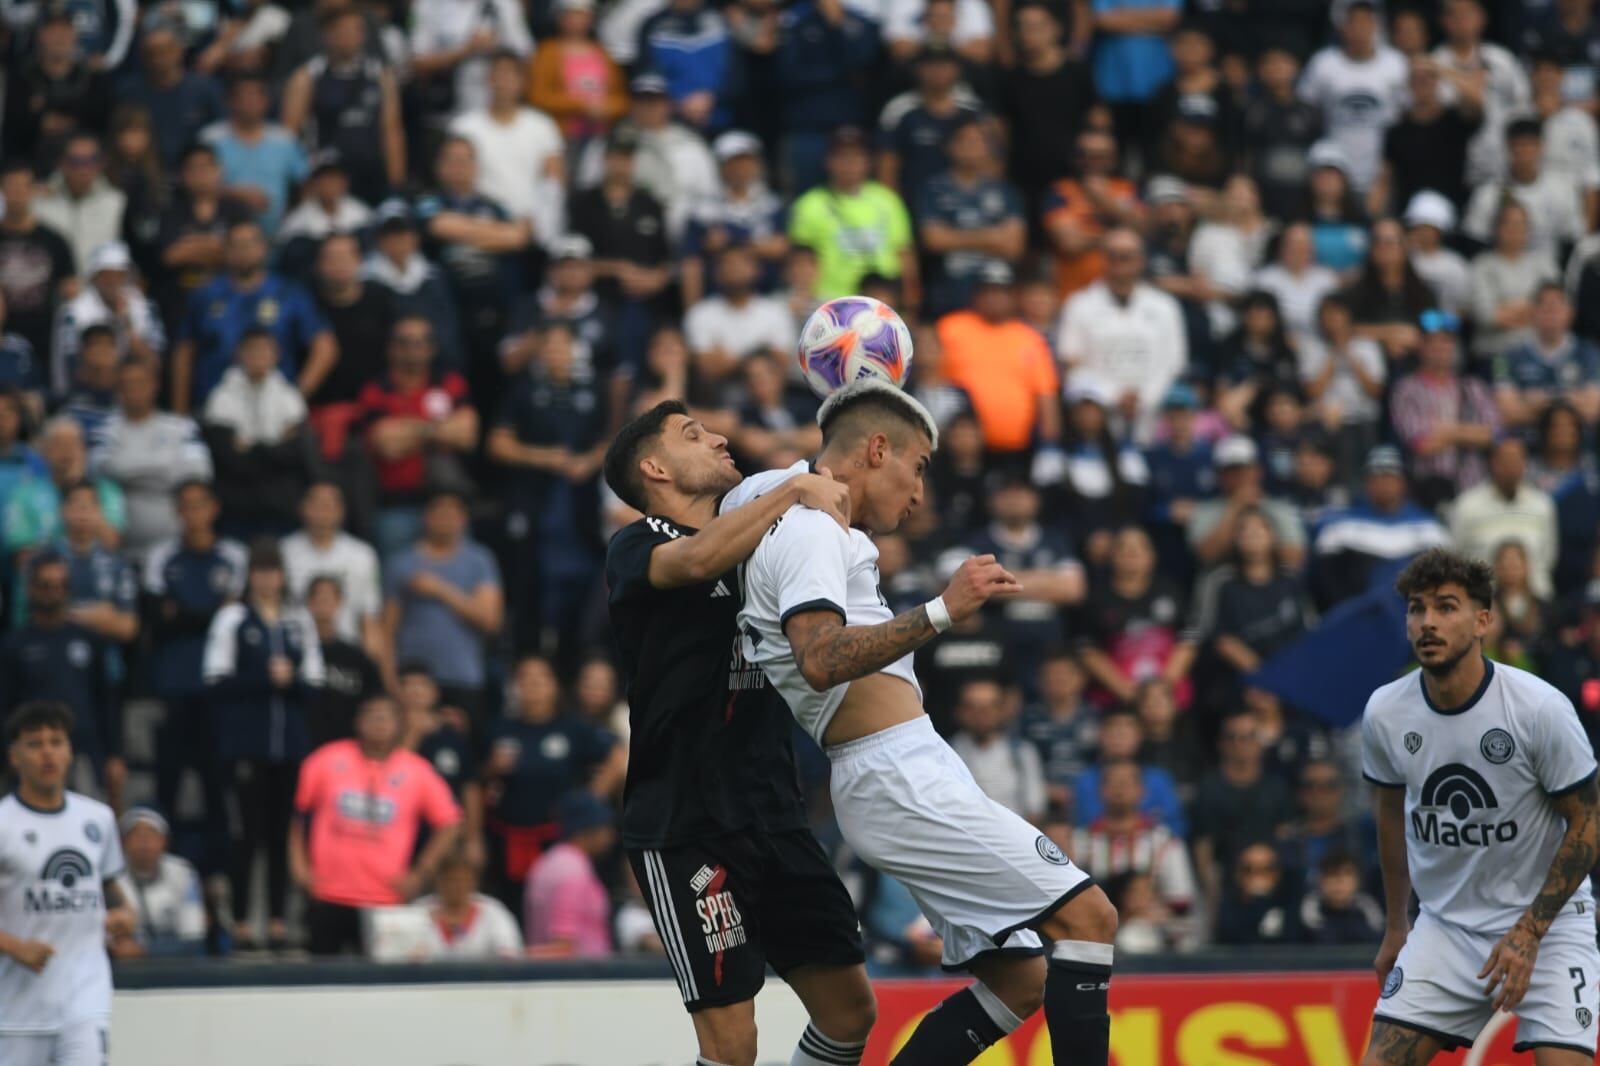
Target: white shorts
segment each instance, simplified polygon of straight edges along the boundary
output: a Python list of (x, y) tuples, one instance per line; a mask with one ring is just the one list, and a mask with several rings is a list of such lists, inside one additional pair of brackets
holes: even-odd
[[(1469, 1046), (1492, 1017), (1491, 1002), (1485, 994), (1487, 979), (1477, 977), (1501, 935), (1480, 932), (1445, 922), (1421, 913), (1377, 1002), (1375, 1017), (1434, 1035), (1450, 1046)], [(1514, 1049), (1520, 1052), (1539, 1046), (1563, 1047), (1592, 1056), (1596, 1049), (1596, 1020), (1600, 1013), (1600, 955), (1593, 918), (1562, 916), (1541, 941), (1527, 995), (1513, 1013), (1519, 1018)]]
[(108, 1030), (105, 1021), (90, 1021), (67, 1026), (57, 1033), (41, 1034), (0, 1034), (0, 1066), (106, 1066), (108, 1053)]
[(1034, 826), (984, 794), (959, 756), (938, 736), (926, 715), (861, 739), (826, 750), (832, 764), (831, 791), (837, 820), (847, 844), (871, 866), (903, 883), (943, 941), (942, 961), (946, 969), (962, 969), (978, 955), (1000, 949), (1030, 954), (1043, 953), (1040, 937), (1028, 928), (1095, 882)]

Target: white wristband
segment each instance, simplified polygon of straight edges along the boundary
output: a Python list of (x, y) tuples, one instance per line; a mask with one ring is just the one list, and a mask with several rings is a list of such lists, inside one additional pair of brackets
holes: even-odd
[(951, 628), (953, 621), (942, 597), (940, 596), (926, 602), (923, 606), (929, 621), (937, 633), (942, 633)]

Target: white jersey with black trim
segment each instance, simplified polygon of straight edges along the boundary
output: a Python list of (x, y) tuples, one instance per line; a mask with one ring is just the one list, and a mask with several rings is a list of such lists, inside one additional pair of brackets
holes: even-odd
[[(1486, 674), (1477, 692), (1459, 708), (1444, 711), (1432, 705), (1419, 670), (1377, 689), (1367, 703), (1362, 722), (1362, 775), (1377, 786), (1405, 789), (1406, 844), (1410, 877), (1423, 911), (1446, 923), (1499, 936), (1510, 929), (1539, 894), (1566, 827), (1551, 800), (1585, 785), (1596, 775), (1596, 760), (1572, 704), (1554, 687), (1526, 671), (1485, 660)], [(1587, 880), (1574, 893), (1555, 921), (1594, 924), (1594, 899)]]
[[(775, 522), (742, 568), (744, 604), (739, 616), (745, 660), (759, 665), (784, 699), (799, 724), (819, 745), (849, 686), (845, 683), (822, 692), (815, 691), (801, 674), (784, 631), (784, 623), (797, 612), (832, 610), (851, 626), (872, 626), (895, 617), (879, 590), (878, 550), (868, 535), (857, 529), (843, 530), (832, 517), (821, 511), (795, 505)], [(752, 500), (811, 468), (804, 460), (784, 470), (769, 471), (747, 479), (724, 497), (720, 509), (724, 513)], [(909, 654), (879, 672), (907, 680), (922, 698), (913, 667), (913, 656)]]
[(50, 812), (29, 807), (14, 793), (0, 799), (0, 929), (16, 939), (46, 942), (54, 952), (40, 974), (34, 974), (9, 956), (0, 957), (0, 1034), (49, 1034), (78, 1023), (110, 1018), (112, 983), (106, 944), (103, 883), (124, 873), (124, 860), (114, 816), (107, 805), (69, 790), (61, 808)]

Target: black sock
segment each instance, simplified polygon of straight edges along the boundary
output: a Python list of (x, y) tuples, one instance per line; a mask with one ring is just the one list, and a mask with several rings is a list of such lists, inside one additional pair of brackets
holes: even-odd
[(966, 1066), (987, 1048), (1003, 1039), (1022, 1022), (980, 981), (950, 996), (926, 1016), (893, 1060), (890, 1066)]
[(1076, 1066), (1107, 1066), (1109, 1058), (1109, 1036), (1108, 991), (1112, 968), (1113, 949), (1111, 945), (1084, 941), (1059, 941), (1053, 946), (1045, 990), (1044, 1011), (1056, 1062), (1071, 1062)]

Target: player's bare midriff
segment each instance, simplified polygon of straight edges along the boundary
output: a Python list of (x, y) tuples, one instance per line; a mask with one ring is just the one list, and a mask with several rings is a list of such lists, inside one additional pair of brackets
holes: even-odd
[(832, 747), (865, 737), (922, 716), (925, 712), (915, 688), (901, 678), (884, 674), (875, 674), (850, 683), (841, 703), (824, 734), (825, 746)]

